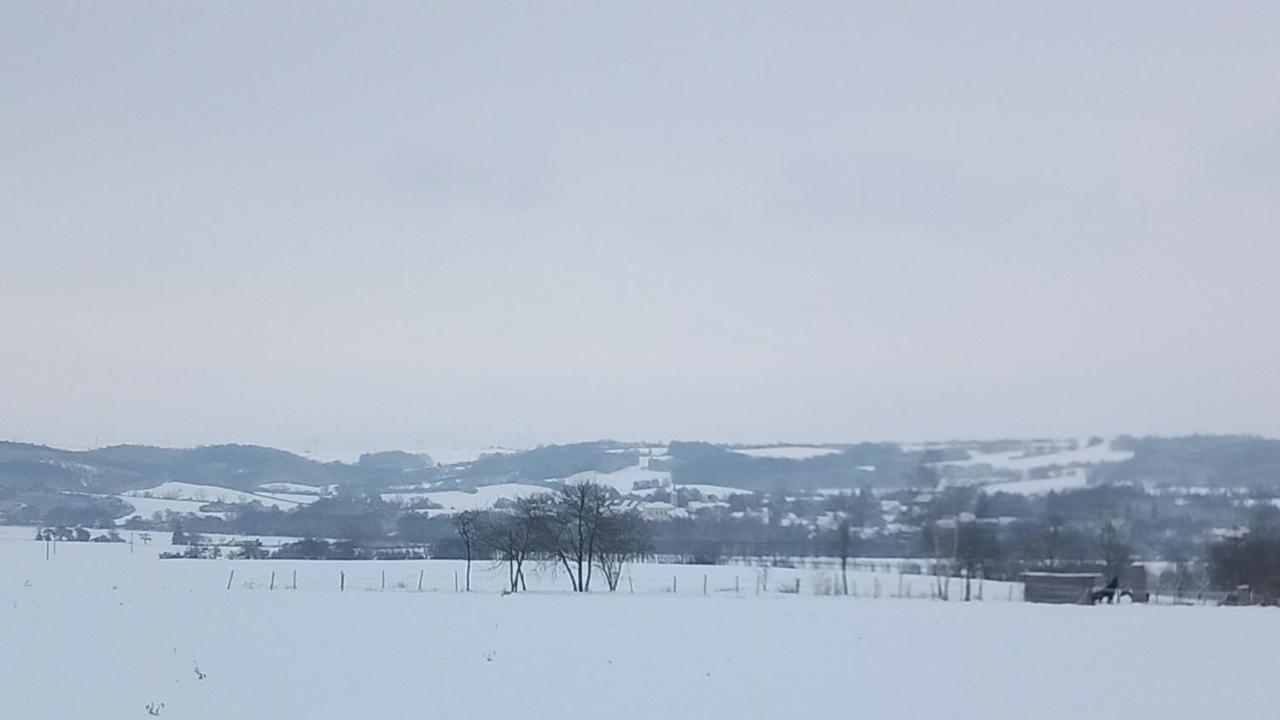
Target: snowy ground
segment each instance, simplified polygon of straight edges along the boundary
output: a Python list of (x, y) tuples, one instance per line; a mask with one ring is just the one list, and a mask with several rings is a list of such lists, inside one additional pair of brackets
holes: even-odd
[[(127, 585), (199, 593), (225, 587), (233, 569), (232, 588), (240, 591), (270, 588), (274, 571), (278, 588), (293, 584), (295, 572), (299, 591), (332, 592), (344, 585), (347, 590), (417, 590), (421, 578), (423, 592), (453, 592), (465, 575), (465, 562), (449, 560), (386, 561), (182, 560), (157, 560), (159, 553), (172, 550), (169, 533), (151, 532), (151, 544), (59, 543), (46, 562), (44, 544), (33, 540), (35, 528), (0, 527), (0, 567), (30, 577), (57, 578), (59, 582), (117, 588)], [(796, 567), (769, 567), (745, 564), (710, 566), (651, 563), (629, 565), (620, 588), (628, 594), (647, 595), (703, 595), (732, 595), (742, 597), (793, 594), (798, 580), (801, 595), (831, 594), (838, 577), (832, 561), (796, 561)], [(857, 561), (849, 574), (851, 595), (924, 599), (932, 596), (933, 576), (902, 575), (888, 570), (896, 560), (877, 559)], [(498, 593), (507, 585), (505, 564), (476, 561), (472, 568), (472, 588), (479, 592)], [(568, 588), (568, 580), (557, 568), (530, 566), (526, 570), (528, 589), (542, 593), (558, 593)], [(989, 601), (1021, 600), (1021, 588), (1019, 584), (989, 581), (972, 587)], [(296, 538), (260, 537), (264, 545), (276, 546)], [(958, 599), (961, 583), (953, 579), (949, 594)], [(207, 536), (211, 542), (232, 542), (229, 536)], [(122, 538), (135, 541), (139, 533), (123, 531)], [(604, 578), (596, 578), (603, 590)]]
[(842, 452), (840, 448), (805, 446), (767, 446), (768, 447), (733, 448), (734, 452), (760, 458), (805, 459)]
[(331, 487), (325, 487), (285, 482), (276, 482), (272, 483), (266, 483), (258, 486), (259, 490), (271, 493), (282, 493), (307, 496), (324, 496), (331, 493)]
[(1014, 494), (1029, 495), (1047, 494), (1052, 491), (1059, 492), (1087, 487), (1087, 477), (1084, 471), (1077, 469), (1055, 477), (1039, 479), (987, 484), (983, 486), (988, 492), (1002, 492)]
[[(135, 515), (149, 516), (156, 509), (171, 509), (178, 512), (194, 512), (194, 507), (213, 502), (230, 503), (234, 504), (256, 502), (266, 506), (287, 510), (319, 500), (319, 494), (301, 494), (285, 492), (265, 492), (251, 493), (215, 486), (170, 481), (144, 490), (129, 491), (122, 494), (121, 499), (135, 506)], [(162, 507), (154, 501), (172, 501), (179, 504), (169, 507)], [(152, 500), (150, 504), (138, 500)]]
[(1050, 452), (1028, 454), (1024, 450), (990, 453), (972, 453), (969, 459), (956, 461), (946, 461), (940, 464), (961, 466), (986, 465), (1001, 469), (1008, 469), (1026, 472), (1036, 468), (1048, 467), (1053, 465), (1094, 464), (1106, 462), (1120, 462), (1133, 458), (1133, 452), (1112, 449), (1107, 441), (1090, 447), (1086, 439), (1079, 440), (1076, 449), (1060, 449)]
[(550, 488), (539, 486), (515, 483), (502, 483), (478, 488), (473, 492), (452, 490), (430, 491), (415, 491), (383, 493), (382, 497), (384, 501), (397, 504), (406, 505), (419, 500), (428, 500), (439, 505), (447, 512), (455, 512), (490, 508), (499, 500), (505, 499), (513, 500), (543, 493), (552, 492)]
[[(1272, 653), (1280, 635), (1274, 609), (1181, 607), (1057, 607), (988, 601), (967, 603), (896, 599), (850, 598), (725, 589), (731, 577), (745, 578), (749, 569), (651, 566), (636, 569), (647, 591), (577, 596), (551, 590), (557, 578), (546, 578), (545, 591), (506, 598), (489, 589), (494, 570), (479, 570), (481, 593), (420, 592), (396, 586), (423, 573), (451, 575), (461, 564), (432, 562), (307, 563), (155, 560), (153, 549), (65, 544), (46, 562), (41, 544), (15, 534), (0, 543), (0, 671), (4, 716), (29, 720), (148, 718), (147, 703), (165, 703), (159, 718), (234, 720), (250, 718), (558, 718), (580, 714), (618, 718), (921, 717), (985, 720), (1028, 717), (1075, 720), (1093, 708), (1105, 708), (1109, 717), (1272, 718)], [(649, 584), (678, 574), (676, 594)], [(785, 571), (771, 569), (770, 588), (791, 579)], [(348, 572), (347, 592), (336, 589), (336, 572)], [(263, 580), (270, 569), (278, 571), (275, 592)], [(292, 568), (299, 571), (299, 590), (288, 589)], [(397, 578), (382, 591), (380, 573)], [(713, 575), (703, 597), (700, 576)]]

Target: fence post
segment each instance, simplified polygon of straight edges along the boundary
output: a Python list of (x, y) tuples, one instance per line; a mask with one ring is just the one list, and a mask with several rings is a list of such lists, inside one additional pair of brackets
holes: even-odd
[(634, 586), (633, 579), (629, 576), (628, 575), (628, 580), (630, 592), (630, 594), (634, 594)]
[(422, 589), (423, 580), (423, 576), (424, 570), (420, 569), (420, 571), (417, 586), (417, 590), (420, 592)]
[(459, 592), (459, 585), (458, 572), (454, 570), (455, 592)]
[(677, 595), (677, 578), (674, 574), (673, 576), (672, 593)]
[(276, 572), (272, 570), (270, 578), (269, 590), (274, 590), (274, 586), (275, 582)]
[(234, 576), (234, 568), (230, 572), (226, 587), (227, 591), (231, 589), (232, 583)]
[(795, 584), (795, 594), (799, 595), (800, 591), (801, 583), (801, 579), (796, 577)]
[(703, 594), (705, 597), (708, 593), (708, 575), (704, 573)]
[(735, 595), (740, 595), (740, 590), (739, 577), (735, 574)]
[(297, 588), (297, 572), (295, 568), (292, 572), (292, 585), (294, 590), (298, 589)]
[(345, 590), (345, 572), (340, 570), (340, 592)]
[(385, 570), (381, 570), (381, 589), (385, 590), (386, 585), (385, 580), (386, 580), (385, 575)]

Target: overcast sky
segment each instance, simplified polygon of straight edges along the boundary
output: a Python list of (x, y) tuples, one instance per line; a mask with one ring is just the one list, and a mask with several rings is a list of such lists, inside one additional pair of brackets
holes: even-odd
[(5, 2), (0, 18), (0, 437), (61, 444), (256, 442), (306, 450), (532, 443), (596, 438), (820, 441), (1210, 431), (1280, 432), (1280, 3), (630, 3), (103, 3)]

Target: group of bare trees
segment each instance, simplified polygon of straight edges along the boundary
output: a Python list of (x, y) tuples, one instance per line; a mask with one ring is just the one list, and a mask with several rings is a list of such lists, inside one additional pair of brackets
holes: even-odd
[(509, 592), (526, 591), (525, 570), (528, 563), (545, 563), (564, 571), (574, 592), (589, 592), (596, 570), (603, 576), (610, 592), (616, 590), (626, 563), (652, 555), (653, 547), (648, 528), (639, 514), (624, 507), (618, 494), (612, 489), (592, 481), (564, 483), (557, 491), (518, 499), (509, 511), (465, 511), (455, 515), (455, 525), (464, 550), (467, 565), (465, 587), (470, 590), (471, 563), (477, 558), (495, 559), (507, 565)]

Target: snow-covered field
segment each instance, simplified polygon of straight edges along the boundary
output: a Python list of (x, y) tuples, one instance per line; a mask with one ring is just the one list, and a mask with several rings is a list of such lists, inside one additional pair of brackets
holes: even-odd
[(705, 484), (679, 484), (678, 488), (685, 488), (696, 490), (706, 497), (723, 500), (733, 495), (750, 495), (753, 491), (724, 486)]
[(839, 448), (804, 446), (769, 446), (767, 447), (734, 448), (733, 452), (762, 458), (805, 459), (842, 452)]
[(1087, 445), (1088, 440), (1080, 440), (1076, 449), (1058, 449), (1050, 452), (1038, 453), (1027, 453), (1021, 450), (991, 453), (972, 453), (970, 459), (955, 461), (947, 461), (941, 464), (961, 466), (988, 465), (1000, 469), (1007, 469), (1025, 472), (1032, 469), (1056, 465), (1093, 464), (1108, 462), (1120, 462), (1133, 458), (1133, 453), (1129, 451), (1114, 450), (1105, 442), (1092, 446)]
[(271, 493), (282, 493), (298, 495), (308, 495), (323, 496), (331, 493), (331, 488), (287, 482), (276, 482), (272, 483), (266, 483), (258, 486), (259, 490)]
[[(1089, 708), (1105, 708), (1109, 716), (1272, 718), (1271, 650), (1280, 640), (1274, 609), (1122, 606), (1112, 607), (1039, 606), (999, 600), (998, 587), (990, 583), (984, 603), (895, 599), (894, 587), (882, 587), (880, 599), (815, 596), (809, 586), (814, 571), (770, 569), (766, 592), (755, 594), (755, 568), (642, 565), (633, 570), (635, 590), (577, 596), (562, 592), (563, 579), (546, 574), (535, 577), (536, 593), (504, 597), (493, 591), (506, 571), (478, 563), (470, 594), (451, 591), (458, 562), (160, 561), (151, 548), (67, 543), (47, 562), (43, 546), (15, 530), (0, 541), (0, 676), (3, 716), (28, 720), (147, 718), (147, 703), (165, 704), (158, 717), (209, 720), (260, 718), (558, 718), (576, 714), (621, 718), (782, 717), (1077, 718)], [(803, 584), (799, 595), (777, 592), (797, 576)], [(338, 591), (338, 573), (346, 573), (346, 592)], [(428, 591), (415, 592), (420, 571)]]
[(644, 483), (668, 488), (672, 483), (670, 471), (650, 470), (647, 466), (648, 458), (642, 458), (638, 464), (608, 473), (589, 472), (576, 474), (563, 480), (569, 482), (580, 480), (591, 480), (615, 489), (621, 494), (647, 494), (644, 490), (637, 491), (634, 486), (638, 483)]
[(1046, 494), (1053, 491), (1059, 492), (1087, 487), (1087, 476), (1083, 470), (1074, 470), (1055, 477), (1047, 478), (988, 484), (983, 486), (988, 492), (1004, 492), (1013, 494), (1030, 495)]
[(188, 513), (207, 517), (224, 515), (223, 513), (202, 511), (200, 508), (208, 504), (208, 500), (200, 501), (196, 500), (149, 498), (129, 495), (120, 498), (134, 508), (132, 512), (116, 521), (122, 523), (134, 517), (149, 518), (158, 512)]
[(318, 494), (300, 494), (283, 492), (261, 493), (244, 492), (221, 487), (180, 482), (166, 482), (155, 487), (123, 493), (122, 498), (132, 504), (136, 498), (185, 501), (202, 504), (214, 502), (229, 503), (243, 503), (258, 502), (265, 506), (271, 506), (286, 510), (318, 500)]
[(504, 499), (512, 500), (552, 491), (547, 487), (515, 483), (503, 483), (477, 488), (475, 492), (469, 492), (454, 490), (394, 492), (381, 494), (384, 501), (399, 504), (408, 504), (420, 500), (428, 500), (441, 506), (445, 512), (454, 512), (492, 508), (497, 501)]
[[(979, 469), (986, 465), (1002, 474), (992, 473), (992, 477), (972, 477), (961, 480), (964, 484), (974, 483), (983, 485), (987, 490), (1027, 495), (1036, 495), (1088, 487), (1088, 469), (1101, 463), (1122, 462), (1133, 458), (1133, 452), (1112, 449), (1107, 441), (1089, 446), (1087, 438), (1074, 441), (1074, 449), (1067, 440), (1043, 445), (1039, 451), (1023, 449), (988, 453), (971, 452), (968, 459), (943, 461), (937, 465)], [(1043, 469), (1040, 475), (1052, 473), (1052, 477), (1031, 478), (1033, 470)], [(1021, 479), (1011, 481), (1008, 476), (1010, 472)]]

